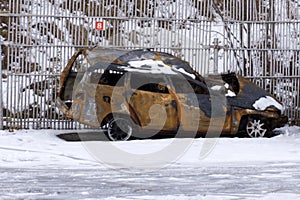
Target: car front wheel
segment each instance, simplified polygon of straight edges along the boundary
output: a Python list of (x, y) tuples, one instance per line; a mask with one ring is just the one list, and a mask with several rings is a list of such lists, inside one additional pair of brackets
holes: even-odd
[(108, 139), (112, 141), (127, 141), (132, 135), (133, 130), (133, 126), (131, 122), (127, 119), (118, 117), (111, 120), (108, 125), (107, 134)]
[(264, 137), (266, 134), (268, 130), (265, 125), (265, 124), (261, 119), (257, 118), (249, 118), (248, 122), (246, 126), (246, 132), (249, 137), (253, 138), (260, 137)]

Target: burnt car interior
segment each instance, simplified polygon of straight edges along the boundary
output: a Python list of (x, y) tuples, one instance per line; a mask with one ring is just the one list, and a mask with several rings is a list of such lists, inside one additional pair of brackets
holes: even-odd
[[(130, 88), (134, 90), (139, 90), (157, 93), (169, 94), (169, 91), (165, 83), (165, 80), (161, 77), (157, 76), (155, 77), (144, 74), (134, 73), (132, 74), (131, 75), (130, 84)], [(145, 80), (146, 79), (147, 79), (147, 83), (144, 84)]]
[(61, 87), (60, 98), (64, 101), (65, 101), (68, 108), (71, 108), (72, 102), (73, 89), (75, 85), (75, 81), (77, 77), (78, 79), (80, 75), (82, 77), (84, 73), (80, 73), (72, 71), (68, 73), (68, 78), (64, 84), (64, 85), (65, 86)]

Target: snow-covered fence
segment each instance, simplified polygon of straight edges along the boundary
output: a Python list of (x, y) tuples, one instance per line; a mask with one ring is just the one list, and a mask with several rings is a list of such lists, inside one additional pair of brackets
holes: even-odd
[(109, 46), (119, 48), (152, 48), (156, 50), (168, 52), (190, 62), (193, 67), (203, 75), (215, 72), (235, 71), (249, 78), (274, 94), (285, 103), (286, 113), (295, 123), (299, 124), (299, 93), (300, 83), (299, 74), (300, 56), (298, 51), (300, 43), (299, 30), (300, 26), (298, 1), (286, 0), (178, 0), (171, 1), (167, 0), (56, 0), (16, 0), (12, 1), (0, 0), (0, 37), (5, 38), (3, 69), (3, 104), (5, 113), (4, 124), (6, 128), (48, 128), (71, 129), (81, 127), (77, 123), (64, 119), (61, 113), (57, 112), (54, 105), (61, 72), (70, 57), (77, 49), (96, 46)]
[(224, 34), (222, 48), (219, 54), (220, 57), (219, 62), (223, 64), (224, 70), (236, 71), (249, 78), (262, 87), (270, 92), (283, 102), (285, 109), (285, 113), (290, 119), (290, 123), (300, 124), (299, 107), (300, 69), (300, 55), (299, 51), (300, 47), (300, 8), (300, 1), (286, 0), (248, 0), (244, 1), (236, 0), (228, 0), (221, 3), (214, 3), (213, 6), (216, 12), (219, 13), (221, 26)]
[(7, 77), (4, 81), (4, 104), (6, 113), (5, 124), (7, 128), (76, 128), (80, 125), (63, 118), (60, 113), (56, 112), (54, 104), (56, 97), (61, 71), (73, 53), (80, 48), (98, 46), (109, 46), (119, 48), (150, 48), (171, 53), (191, 62), (203, 74), (208, 73), (210, 46), (210, 33), (211, 13), (209, 9), (210, 5), (209, 1), (200, 2), (194, 1), (137, 0), (128, 1), (124, 0), (76, 0), (72, 1), (68, 0), (15, 0), (9, 2), (7, 18), (8, 34), (6, 38), (7, 44), (7, 65), (3, 67)]

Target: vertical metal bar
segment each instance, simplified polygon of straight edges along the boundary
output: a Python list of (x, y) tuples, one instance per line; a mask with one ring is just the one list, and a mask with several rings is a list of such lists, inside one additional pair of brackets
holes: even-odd
[[(5, 114), (6, 119), (10, 118), (12, 113), (7, 111), (10, 109), (9, 102), (9, 89), (8, 91), (10, 80), (10, 73), (8, 73), (7, 81), (6, 94), (6, 108), (7, 110)], [(13, 39), (12, 27), (13, 17), (9, 17), (9, 21), (8, 36), (8, 41), (12, 41)], [(14, 1), (9, 1), (9, 7), (10, 13), (13, 13), (13, 7)], [(7, 61), (7, 65), (10, 66), (11, 60), (10, 56), (8, 56)], [(6, 122), (6, 125), (9, 129), (11, 125), (11, 124), (8, 119)], [(12, 47), (10, 45), (8, 48), (8, 55), (10, 55), (12, 51), (11, 50)]]
[[(12, 82), (13, 80), (12, 86), (11, 99), (13, 99), (12, 106), (12, 111), (16, 114), (13, 119), (13, 127), (15, 128), (19, 128), (18, 125), (18, 123), (19, 113), (17, 109), (18, 107), (17, 101), (18, 97), (19, 97), (16, 89), (18, 85), (19, 77), (17, 76), (16, 75), (17, 72), (13, 72), (13, 77)], [(17, 30), (15, 34), (16, 34), (16, 39), (21, 39), (19, 33), (21, 33), (21, 29), (24, 27), (21, 27), (20, 19), (19, 16), (16, 20), (18, 28), (17, 26), (16, 30)], [(20, 48), (15, 48), (15, 53), (14, 51), (15, 56), (16, 57), (12, 59), (17, 63), (20, 63), (21, 59), (19, 55), (18, 56), (18, 52), (20, 52)], [(20, 16), (20, 1), (17, 1), (16, 8), (17, 15)], [(15, 42), (17, 42), (16, 40)]]
[[(2, 42), (0, 38), (0, 94), (3, 94), (2, 87)], [(0, 102), (0, 130), (3, 130), (3, 100), (2, 102), (3, 95), (1, 95)]]
[[(203, 35), (202, 39), (205, 39), (206, 43), (206, 45), (209, 45), (212, 38), (212, 35), (210, 34), (212, 27), (212, 23), (211, 18), (212, 20), (212, 15), (213, 15), (211, 11), (213, 9), (209, 8), (212, 7), (212, 1), (209, 1), (205, 2), (204, 6), (202, 6), (202, 10), (205, 10), (208, 16), (209, 22), (205, 22), (204, 25), (205, 28), (209, 27), (209, 32), (207, 32), (204, 30), (202, 30)], [(208, 71), (209, 65), (209, 57), (210, 49), (206, 49), (205, 54), (205, 58), (204, 58), (206, 65), (207, 70), (205, 71)], [(223, 40), (225, 40), (224, 38)]]
[(218, 58), (219, 44), (218, 46), (219, 41), (218, 38), (214, 38), (213, 44), (214, 48), (214, 63), (213, 70), (213, 74), (217, 74), (218, 72)]

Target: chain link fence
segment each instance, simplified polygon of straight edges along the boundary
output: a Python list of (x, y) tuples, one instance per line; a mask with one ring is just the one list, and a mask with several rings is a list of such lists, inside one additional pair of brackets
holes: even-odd
[(299, 124), (299, 50), (300, 41), (299, 28), (299, 6), (297, 1), (269, 0), (228, 0), (224, 1), (216, 0), (176, 0), (172, 1), (166, 0), (73, 0), (17, 0), (13, 1), (1, 0), (1, 29), (0, 36), (3, 40), (2, 47), (3, 119), (4, 127), (12, 129), (23, 128), (42, 128), (71, 129), (80, 128), (79, 124), (64, 118), (55, 108), (55, 102), (61, 72), (68, 60), (77, 49), (89, 47), (100, 46), (119, 48), (149, 48), (170, 53), (190, 62), (193, 68), (204, 76), (210, 73), (234, 71), (252, 80), (279, 98), (285, 105), (285, 113), (289, 116), (291, 123)]

